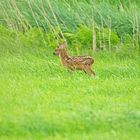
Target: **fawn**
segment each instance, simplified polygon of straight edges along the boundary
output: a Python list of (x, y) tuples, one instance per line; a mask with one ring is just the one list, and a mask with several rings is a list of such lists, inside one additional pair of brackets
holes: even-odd
[(57, 48), (55, 50), (53, 54), (56, 55), (58, 55), (60, 58), (63, 65), (64, 66), (69, 70), (81, 70), (90, 75), (94, 75), (95, 76), (94, 70), (93, 72), (91, 68), (91, 67), (94, 62), (93, 58), (89, 56), (69, 56), (67, 53), (66, 46), (64, 42), (63, 44), (59, 44)]

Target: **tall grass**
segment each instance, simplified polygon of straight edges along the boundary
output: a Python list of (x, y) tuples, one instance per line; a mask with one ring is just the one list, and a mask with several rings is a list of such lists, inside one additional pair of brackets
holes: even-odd
[[(51, 0), (27, 0), (23, 1), (11, 0), (1, 0), (0, 5), (1, 13), (0, 11), (1, 24), (7, 25), (9, 27), (18, 30), (25, 31), (32, 27), (38, 27), (42, 28), (45, 32), (51, 31), (58, 39), (61, 35), (65, 39), (63, 32), (72, 32), (76, 30), (81, 25), (89, 26), (93, 26), (93, 22), (95, 23), (94, 26), (97, 28), (109, 28), (111, 32), (111, 30), (115, 30), (123, 43), (125, 36), (130, 35), (134, 40), (138, 42), (139, 38), (140, 22), (140, 14), (139, 1), (129, 1), (131, 0), (123, 1), (116, 0), (114, 1), (106, 0), (102, 1), (98, 0), (99, 1), (91, 0), (80, 0), (82, 1), (73, 0), (69, 1), (65, 0), (60, 1), (58, 0), (49, 1)], [(59, 35), (57, 34), (58, 30), (60, 33)], [(101, 32), (101, 33), (103, 37), (103, 33)], [(109, 45), (110, 47), (110, 42)]]

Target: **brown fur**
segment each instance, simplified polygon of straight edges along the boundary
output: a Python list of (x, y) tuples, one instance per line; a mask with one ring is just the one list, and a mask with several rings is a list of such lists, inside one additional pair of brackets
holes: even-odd
[(93, 58), (89, 56), (69, 56), (67, 53), (66, 49), (65, 44), (62, 44), (58, 46), (59, 47), (55, 49), (54, 55), (58, 55), (60, 58), (63, 65), (64, 66), (68, 68), (68, 70), (82, 70), (86, 73), (90, 75), (94, 75), (96, 74), (92, 71), (91, 67), (94, 62)]

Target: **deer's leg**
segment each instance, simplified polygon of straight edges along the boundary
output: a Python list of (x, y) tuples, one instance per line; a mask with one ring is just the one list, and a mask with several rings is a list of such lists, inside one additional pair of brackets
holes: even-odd
[(90, 68), (90, 70), (93, 76), (94, 75), (95, 77), (95, 72)]
[(68, 69), (70, 68), (67, 69), (69, 73), (72, 73), (73, 69)]
[(91, 76), (94, 75), (95, 77), (95, 74), (93, 70), (92, 70), (90, 66), (86, 66), (88, 67), (85, 67), (84, 71), (89, 75)]
[(89, 67), (86, 66), (84, 69), (84, 72), (88, 74), (88, 75), (92, 75), (92, 73)]
[(73, 67), (67, 67), (68, 72), (70, 72), (70, 73), (74, 70)]

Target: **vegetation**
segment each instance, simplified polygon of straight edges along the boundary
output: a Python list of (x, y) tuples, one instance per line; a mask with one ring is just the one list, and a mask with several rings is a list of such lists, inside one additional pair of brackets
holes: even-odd
[[(100, 31), (100, 41), (101, 41), (100, 45), (104, 45), (104, 33), (107, 32), (107, 35), (108, 39), (105, 36), (105, 42), (111, 39), (110, 34), (115, 32), (118, 42), (118, 36), (121, 42), (125, 42), (125, 38), (129, 35), (138, 47), (139, 43), (140, 17), (140, 2), (135, 0), (106, 0), (83, 0), (79, 1), (75, 0), (67, 1), (69, 0), (52, 0), (54, 1), (46, 0), (26, 0), (22, 1), (14, 0), (8, 1), (10, 0), (3, 0), (0, 2), (1, 12), (1, 23), (13, 29), (19, 30), (25, 32), (33, 27), (38, 27), (42, 28), (46, 32), (50, 32), (58, 38), (64, 35), (63, 33), (69, 34), (70, 33), (75, 33), (79, 27), (83, 27), (83, 24), (87, 29), (87, 33), (90, 28), (91, 33), (93, 27)], [(104, 28), (109, 30), (109, 32), (104, 31)], [(84, 33), (80, 32), (80, 36)], [(81, 42), (79, 40), (77, 42)]]
[[(109, 140), (123, 140), (127, 139), (132, 140), (140, 140), (140, 85), (140, 63), (139, 58), (140, 54), (139, 45), (140, 4), (139, 0), (79, 0), (25, 0), (1, 0), (0, 3), (0, 108), (0, 140), (30, 139), (65, 140), (91, 140), (89, 139), (102, 140), (106, 139)], [(70, 73), (60, 65), (60, 61), (58, 57), (52, 55), (54, 50), (58, 43), (65, 40), (67, 41), (69, 53), (75, 55), (90, 55), (95, 59), (95, 63), (92, 67), (96, 73), (96, 77), (90, 77), (83, 72), (77, 71)]]

